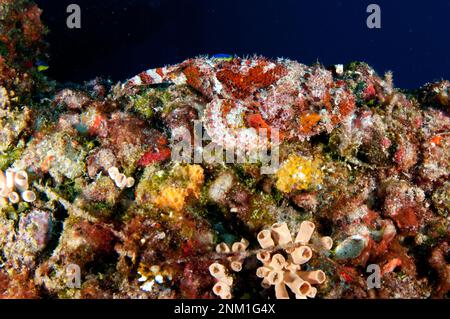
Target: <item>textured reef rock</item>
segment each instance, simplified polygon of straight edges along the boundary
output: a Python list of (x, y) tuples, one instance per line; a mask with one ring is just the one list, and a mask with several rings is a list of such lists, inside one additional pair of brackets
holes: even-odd
[[(46, 32), (39, 19), (40, 9), (27, 1), (0, 0), (0, 298), (218, 298), (307, 298), (447, 298), (450, 284), (448, 213), (450, 209), (450, 96), (450, 81), (429, 84), (415, 91), (403, 91), (394, 87), (391, 73), (381, 77), (365, 62), (327, 68), (321, 65), (307, 66), (287, 59), (198, 57), (173, 66), (146, 71), (124, 83), (114, 84), (97, 78), (83, 85), (57, 88), (36, 66), (45, 56), (42, 35)], [(261, 147), (255, 139), (263, 129), (278, 137), (278, 143), (265, 145), (273, 150), (278, 146), (279, 166), (273, 174), (261, 174), (261, 162), (197, 162), (189, 152), (182, 163), (172, 160), (176, 136), (192, 137), (198, 122), (213, 143), (240, 151)], [(302, 233), (302, 225), (314, 225), (315, 232), (297, 243), (302, 246), (285, 247), (291, 234)], [(380, 267), (381, 287), (369, 289), (367, 266), (374, 263)], [(80, 270), (80, 285), (71, 285), (70, 268)], [(20, 176), (28, 176), (28, 185), (20, 187)], [(196, 152), (206, 148), (206, 143), (194, 146)], [(272, 236), (279, 248), (269, 249)], [(262, 233), (270, 244), (262, 242)]]

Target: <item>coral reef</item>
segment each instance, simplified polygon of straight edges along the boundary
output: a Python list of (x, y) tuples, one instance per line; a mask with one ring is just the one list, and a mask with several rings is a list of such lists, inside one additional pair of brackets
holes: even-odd
[[(115, 84), (99, 78), (80, 85), (56, 85), (46, 77), (38, 61), (47, 59), (39, 8), (29, 1), (0, 0), (0, 298), (327, 298), (449, 298), (449, 258), (450, 152), (449, 81), (430, 83), (412, 92), (394, 88), (392, 73), (380, 77), (369, 65), (359, 62), (328, 67), (319, 64), (307, 66), (293, 60), (258, 57), (218, 59), (200, 56), (174, 65), (145, 71), (125, 82)], [(201, 155), (210, 151), (211, 141), (217, 156), (230, 149), (241, 155), (265, 149), (279, 160), (273, 174), (262, 173), (263, 161), (204, 161)], [(380, 266), (380, 288), (368, 288), (368, 265)], [(173, 157), (180, 138), (194, 151), (180, 158)], [(79, 285), (71, 285), (71, 269), (79, 269)], [(205, 131), (200, 142), (195, 140), (196, 123)], [(261, 132), (272, 138), (261, 142)]]
[[(271, 230), (264, 230), (259, 233), (257, 238), (263, 250), (258, 252), (257, 259), (263, 263), (263, 266), (257, 269), (257, 276), (263, 279), (261, 286), (266, 288), (274, 285), (275, 295), (277, 299), (290, 299), (289, 294), (286, 288), (287, 286), (297, 299), (315, 298), (317, 292), (317, 288), (311, 286), (314, 284), (323, 284), (326, 279), (325, 273), (321, 270), (312, 269), (305, 271), (301, 270), (301, 266), (309, 262), (313, 255), (313, 249), (308, 245), (316, 226), (312, 222), (304, 221), (300, 224), (298, 233), (294, 241), (286, 223), (279, 223), (272, 225)], [(323, 253), (331, 249), (333, 243), (330, 237), (316, 238), (316, 244), (314, 249)], [(288, 256), (287, 260), (281, 253), (273, 253), (283, 249)]]

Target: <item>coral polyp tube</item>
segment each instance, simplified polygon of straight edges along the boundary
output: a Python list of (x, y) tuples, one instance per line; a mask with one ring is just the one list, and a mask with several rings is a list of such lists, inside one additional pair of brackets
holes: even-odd
[(20, 195), (15, 192), (11, 192), (8, 197), (9, 201), (13, 204), (15, 204), (19, 202), (20, 200)]
[(333, 240), (332, 238), (328, 236), (325, 236), (320, 238), (320, 242), (324, 250), (330, 250), (332, 248), (333, 244)]
[[(213, 292), (218, 296), (227, 296), (230, 292), (230, 287), (226, 284), (223, 282), (217, 282), (213, 287)], [(224, 299), (226, 299), (225, 297)]]
[(230, 267), (233, 271), (237, 272), (240, 272), (242, 269), (242, 262), (238, 261), (233, 261), (230, 263)]
[(226, 243), (223, 242), (219, 244), (216, 247), (216, 252), (219, 253), (228, 253), (230, 252), (230, 248), (229, 247)]
[(301, 295), (306, 295), (309, 291), (311, 287), (311, 285), (296, 274), (291, 272), (286, 272), (284, 273), (284, 277), (283, 279), (285, 284), (290, 288), (293, 293)]
[(127, 177), (123, 174), (120, 174), (116, 175), (115, 183), (117, 187), (122, 188), (124, 188), (126, 186), (127, 182)]
[(115, 180), (117, 176), (119, 173), (119, 169), (117, 167), (113, 166), (108, 169), (108, 173), (111, 179)]
[(312, 251), (310, 247), (306, 246), (302, 246), (296, 248), (292, 250), (291, 255), (291, 256), (293, 263), (299, 265), (303, 264), (307, 262), (311, 259), (312, 255)]
[(218, 279), (220, 279), (226, 276), (226, 270), (224, 266), (218, 263), (214, 263), (209, 266), (209, 271), (212, 276)]
[(276, 243), (281, 246), (291, 243), (292, 243), (292, 237), (290, 232), (286, 223), (277, 223), (272, 226), (272, 233)]
[(265, 251), (260, 251), (262, 252), (258, 252), (256, 258), (257, 256), (257, 259), (261, 261), (261, 262), (265, 264), (270, 262), (271, 258), (271, 256), (269, 252)]
[(272, 285), (276, 285), (282, 282), (283, 280), (283, 272), (281, 271), (271, 271), (266, 278), (267, 278), (268, 282)]
[(276, 270), (281, 270), (285, 265), (286, 261), (284, 257), (280, 254), (276, 254), (272, 256), (272, 259), (269, 264), (270, 267)]
[(240, 242), (235, 242), (234, 244), (233, 242), (232, 249), (231, 247), (232, 252), (244, 252), (246, 249), (246, 247), (244, 243)]
[(10, 190), (12, 190), (14, 187), (15, 182), (14, 181), (15, 174), (14, 170), (10, 169), (7, 169), (5, 173), (6, 179), (6, 187)]
[(249, 244), (249, 241), (244, 238), (242, 238), (240, 242), (241, 242), (244, 247), (244, 250), (248, 248)]
[(305, 271), (299, 272), (299, 276), (303, 279), (307, 281), (312, 284), (321, 284), (326, 280), (326, 276), (324, 272), (321, 270), (317, 270), (313, 271)]
[(36, 199), (36, 194), (32, 191), (27, 191), (29, 190), (22, 192), (22, 199), (26, 202), (30, 203), (35, 201)]
[(267, 277), (271, 270), (271, 268), (263, 266), (264, 267), (261, 267), (257, 268), (256, 273), (257, 277), (262, 278), (263, 278)]
[(6, 187), (6, 178), (4, 172), (0, 170), (0, 191), (4, 190)]
[(126, 180), (126, 184), (124, 185), (128, 188), (129, 188), (133, 187), (135, 183), (135, 179), (133, 177), (129, 177)]
[(277, 299), (289, 299), (289, 295), (287, 289), (286, 290), (286, 285), (282, 282), (280, 283), (275, 285), (275, 295)]
[(15, 186), (19, 191), (23, 191), (27, 189), (28, 187), (28, 174), (24, 171), (19, 171), (15, 174), (14, 183), (15, 181)]

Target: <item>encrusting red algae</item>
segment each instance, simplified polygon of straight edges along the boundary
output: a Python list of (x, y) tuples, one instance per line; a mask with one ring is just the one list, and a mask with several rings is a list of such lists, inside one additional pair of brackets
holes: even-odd
[[(80, 86), (55, 86), (36, 65), (45, 58), (44, 28), (38, 7), (29, 1), (0, 0), (0, 175), (0, 298), (276, 298), (448, 298), (450, 271), (448, 256), (450, 193), (449, 175), (450, 171), (450, 81), (433, 82), (413, 92), (394, 88), (391, 72), (381, 78), (368, 64), (358, 62), (326, 68), (319, 64), (308, 66), (292, 60), (258, 57), (221, 59), (206, 57), (193, 58), (176, 65), (145, 71), (124, 83), (112, 84), (99, 78)], [(194, 153), (187, 153), (183, 162), (174, 161), (174, 136), (187, 137), (188, 145), (201, 152), (207, 144), (194, 145), (195, 125), (199, 125), (214, 144), (244, 152), (261, 148), (257, 138), (264, 131), (279, 141), (265, 144), (278, 157), (279, 165), (272, 174), (262, 174), (260, 161), (231, 162), (194, 161)], [(380, 268), (380, 288), (369, 288), (367, 266), (374, 264)], [(80, 286), (70, 285), (67, 269), (74, 266), (80, 271)], [(291, 238), (307, 225), (313, 228), (304, 241)], [(13, 183), (26, 175), (27, 183)]]

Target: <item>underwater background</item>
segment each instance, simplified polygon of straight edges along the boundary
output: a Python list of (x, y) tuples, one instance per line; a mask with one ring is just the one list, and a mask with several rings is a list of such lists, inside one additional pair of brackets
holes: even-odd
[[(450, 78), (450, 43), (449, 39), (450, 23), (448, 17), (450, 10), (450, 0), (423, 1), (325, 0), (309, 1), (287, 0), (280, 1), (258, 0), (222, 0), (218, 1), (206, 0), (109, 0), (105, 1), (69, 0), (38, 0), (38, 4), (43, 10), (43, 21), (51, 31), (48, 37), (50, 43), (51, 57), (49, 75), (61, 81), (85, 81), (99, 75), (109, 77), (115, 81), (122, 81), (145, 69), (178, 63), (188, 58), (203, 54), (227, 53), (243, 56), (255, 53), (269, 57), (285, 57), (309, 64), (319, 61), (325, 65), (351, 62), (356, 60), (368, 62), (381, 74), (388, 70), (393, 70), (396, 86), (403, 88), (417, 88), (429, 81)], [(66, 8), (71, 2), (80, 5), (82, 13), (82, 29), (67, 29), (66, 24)], [(381, 5), (381, 29), (369, 29), (366, 25), (366, 8), (371, 2)]]
[[(69, 5), (68, 1), (44, 3), (45, 16), (33, 0), (0, 0), (0, 298), (125, 299), (288, 299), (409, 299), (450, 298), (450, 83), (449, 78), (446, 18), (449, 4), (381, 3), (381, 30), (368, 30), (368, 2), (285, 3), (175, 1), (81, 2)], [(70, 30), (70, 17), (81, 16), (80, 30)]]

